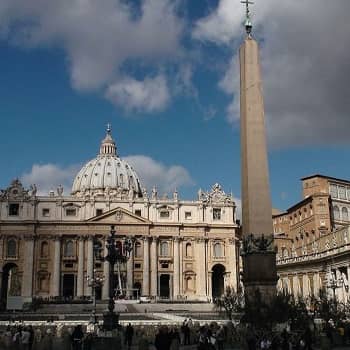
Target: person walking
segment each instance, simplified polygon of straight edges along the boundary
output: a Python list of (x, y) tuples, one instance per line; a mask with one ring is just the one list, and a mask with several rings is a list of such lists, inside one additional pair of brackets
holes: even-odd
[(20, 342), (22, 346), (22, 350), (29, 350), (30, 339), (31, 335), (27, 327), (25, 327), (21, 333), (21, 337)]
[(82, 346), (84, 335), (84, 334), (82, 330), (82, 326), (81, 325), (77, 325), (74, 330), (71, 337), (72, 343), (72, 349), (75, 350), (82, 350)]
[(133, 336), (134, 334), (134, 330), (130, 322), (126, 327), (125, 334), (124, 344), (127, 345), (128, 349), (129, 350), (131, 349)]
[(170, 350), (171, 340), (168, 333), (168, 328), (166, 327), (160, 327), (157, 334), (156, 335), (154, 344), (157, 350)]

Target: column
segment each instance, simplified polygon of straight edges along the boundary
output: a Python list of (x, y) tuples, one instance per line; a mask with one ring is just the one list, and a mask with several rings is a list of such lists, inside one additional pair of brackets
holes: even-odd
[(127, 261), (127, 293), (126, 293), (129, 298), (132, 297), (133, 293), (132, 291), (133, 285), (133, 278), (134, 260), (134, 251), (133, 249), (130, 253), (130, 256), (128, 260)]
[(82, 297), (84, 294), (84, 238), (79, 236), (78, 241), (78, 266), (77, 285), (77, 297)]
[(60, 286), (61, 256), (61, 238), (57, 236), (57, 237), (54, 238), (54, 253), (53, 270), (51, 282), (51, 296), (59, 296), (60, 294)]
[(155, 298), (157, 297), (157, 293), (158, 275), (158, 260), (157, 247), (158, 237), (152, 237), (151, 248), (151, 296)]
[[(102, 289), (102, 300), (108, 300), (109, 298), (109, 283), (110, 283), (109, 279), (110, 265), (108, 261), (104, 261), (103, 272), (104, 277), (104, 281)], [(107, 256), (108, 252), (107, 250), (106, 241), (104, 243), (104, 256)]]
[(149, 296), (149, 281), (150, 275), (149, 256), (149, 239), (148, 237), (144, 237), (144, 241), (143, 260), (143, 274), (142, 291), (142, 295), (145, 296)]
[(33, 269), (34, 259), (34, 236), (30, 235), (24, 237), (24, 269), (23, 273), (22, 292), (22, 296), (24, 297), (31, 298), (33, 294), (33, 275), (34, 267)]
[(183, 283), (183, 239), (180, 239), (179, 245), (180, 255), (180, 263), (179, 280), (179, 285), (180, 291), (179, 289), (179, 294), (183, 296), (184, 292)]
[(173, 245), (174, 243), (174, 259), (173, 278), (173, 296), (174, 300), (177, 300), (179, 293), (179, 276), (180, 268), (179, 249), (179, 237), (175, 237), (174, 240)]
[(236, 291), (238, 290), (239, 285), (237, 285), (237, 277), (238, 263), (236, 255), (236, 250), (235, 239), (232, 238), (228, 240), (228, 257), (230, 273), (230, 277), (228, 283)]
[(342, 280), (341, 272), (340, 271), (338, 267), (336, 270), (335, 277), (335, 279), (337, 287), (336, 292), (338, 300), (338, 301), (343, 302), (345, 302), (344, 288)]
[(205, 266), (206, 262), (205, 255), (205, 242), (204, 238), (200, 238), (196, 240), (195, 254), (196, 262), (196, 294), (199, 299), (204, 300), (206, 295), (206, 275), (205, 270), (206, 272)]
[[(91, 277), (89, 278), (93, 277), (94, 271), (94, 258), (93, 253), (94, 255), (93, 248), (93, 237), (91, 236), (89, 236), (87, 242), (87, 276)], [(86, 296), (92, 296), (92, 287), (91, 287), (87, 285)]]

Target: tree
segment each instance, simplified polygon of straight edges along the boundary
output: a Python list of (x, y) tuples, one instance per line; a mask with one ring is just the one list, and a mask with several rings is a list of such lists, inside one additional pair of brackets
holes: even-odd
[(235, 313), (239, 314), (243, 312), (244, 306), (244, 295), (242, 291), (241, 290), (235, 291), (233, 287), (227, 286), (229, 287), (226, 287), (225, 293), (222, 297), (216, 298), (215, 297), (214, 303), (217, 309), (220, 311), (224, 309), (227, 316), (229, 320), (232, 320), (233, 316)]
[(327, 324), (331, 319), (336, 327), (346, 319), (347, 308), (345, 304), (341, 302), (335, 297), (331, 298), (327, 297), (327, 292), (325, 289), (321, 289), (319, 294), (319, 298), (313, 297), (311, 300), (312, 307), (314, 311), (316, 317), (323, 319)]

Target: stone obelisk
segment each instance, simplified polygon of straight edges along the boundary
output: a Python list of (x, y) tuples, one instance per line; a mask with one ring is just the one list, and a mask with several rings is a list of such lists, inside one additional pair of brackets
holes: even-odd
[(247, 16), (245, 24), (247, 35), (239, 50), (240, 66), (240, 101), (241, 135), (241, 165), (242, 187), (242, 223), (243, 245), (242, 253), (243, 267), (243, 283), (247, 297), (255, 295), (257, 288), (263, 296), (271, 296), (276, 293), (277, 274), (276, 269), (276, 254), (274, 248), (273, 239), (272, 209), (269, 185), (268, 165), (263, 97), (261, 73), (259, 58), (259, 48), (257, 42), (253, 39), (251, 34), (252, 26), (248, 7), (249, 1), (245, 0), (247, 8)]

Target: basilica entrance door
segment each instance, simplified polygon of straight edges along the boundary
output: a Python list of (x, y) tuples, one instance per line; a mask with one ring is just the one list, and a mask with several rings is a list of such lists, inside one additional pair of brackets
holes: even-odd
[(217, 264), (213, 266), (212, 271), (212, 296), (213, 298), (220, 297), (224, 294), (224, 280), (225, 268), (222, 264)]
[(65, 298), (72, 299), (74, 298), (75, 282), (75, 278), (74, 274), (64, 274), (63, 277), (62, 292), (62, 296)]
[(160, 275), (160, 297), (163, 298), (169, 298), (170, 296), (170, 275), (168, 274), (164, 274)]
[(4, 265), (2, 271), (1, 286), (1, 306), (0, 304), (1, 309), (6, 309), (7, 301), (8, 296), (21, 296), (21, 282), (18, 275), (18, 268), (16, 264), (12, 263), (8, 263)]

